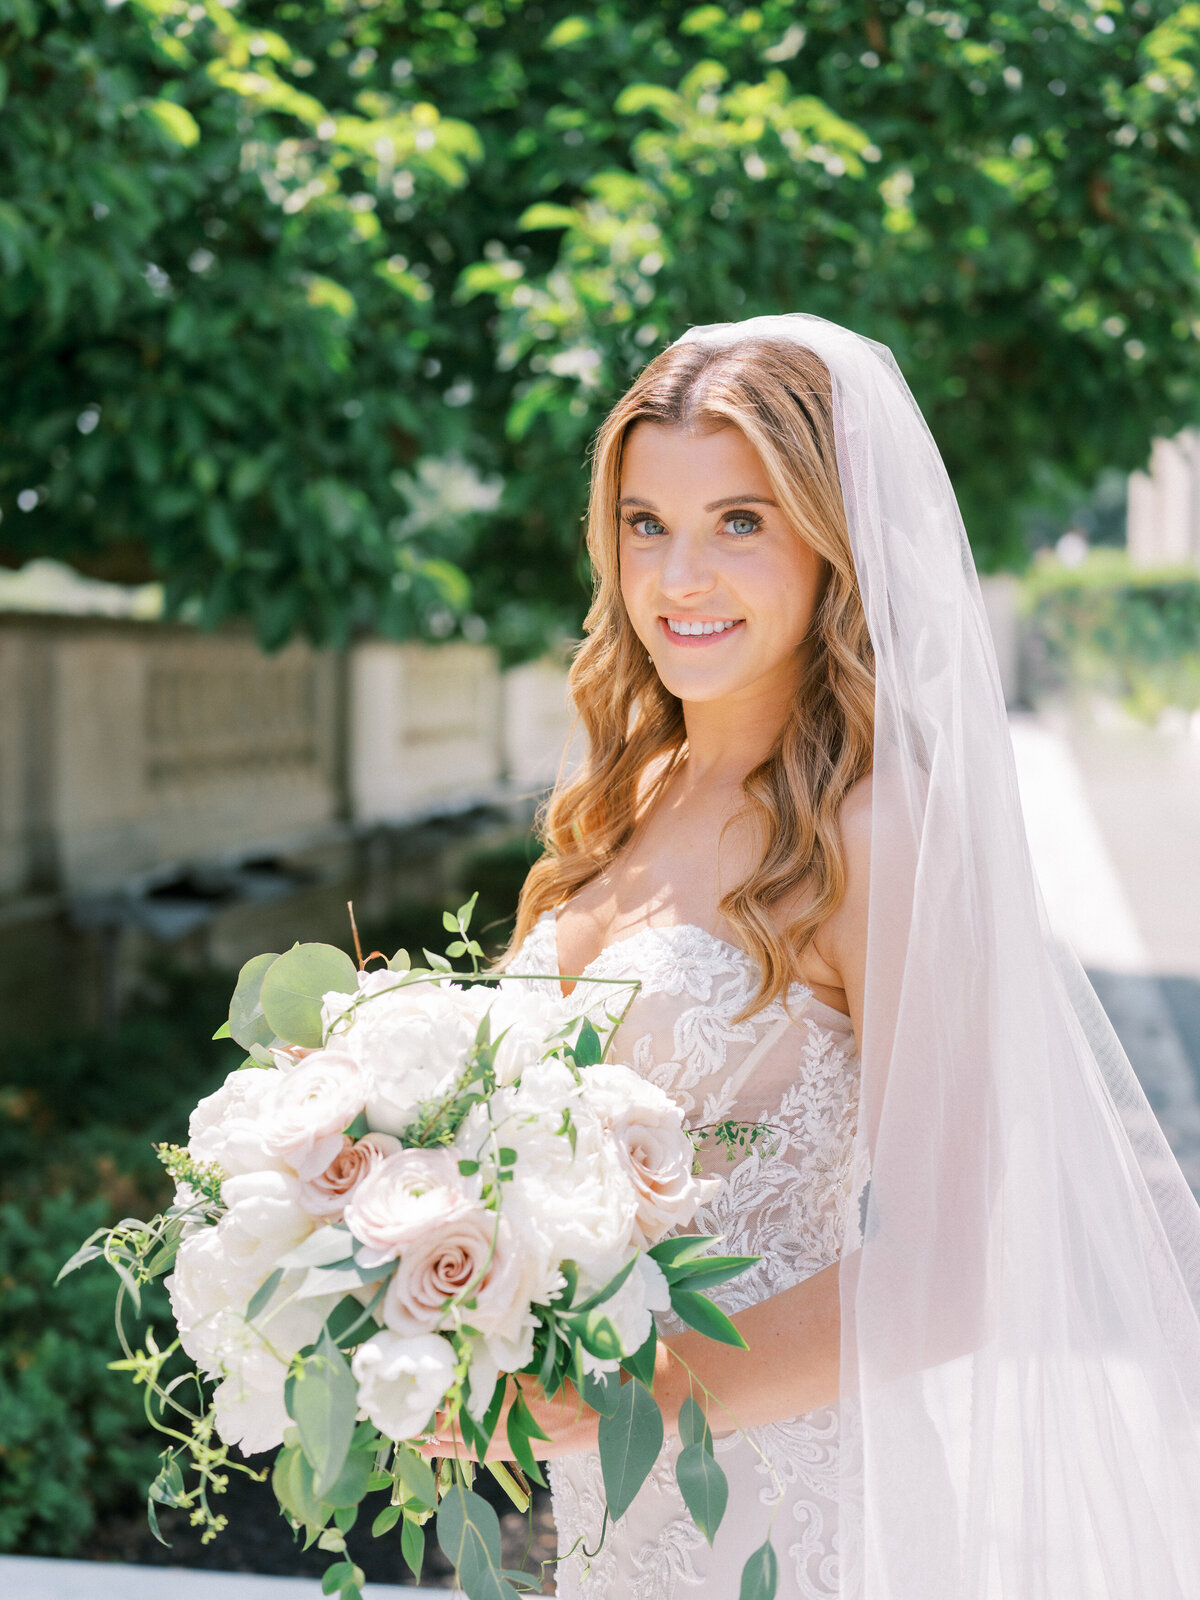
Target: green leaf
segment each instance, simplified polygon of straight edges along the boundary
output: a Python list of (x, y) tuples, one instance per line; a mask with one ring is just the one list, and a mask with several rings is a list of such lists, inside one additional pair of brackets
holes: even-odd
[(269, 1303), (284, 1275), (282, 1267), (278, 1267), (267, 1277), (254, 1293), (246, 1309), (245, 1317), (248, 1322), (253, 1322)]
[(584, 1067), (599, 1063), (602, 1059), (603, 1049), (598, 1032), (590, 1021), (585, 1019), (579, 1031), (573, 1050), (574, 1058), (577, 1066)]
[(321, 1593), (328, 1596), (341, 1589), (345, 1583), (354, 1581), (356, 1569), (353, 1563), (348, 1560), (342, 1560), (327, 1569), (322, 1578)]
[(649, 1249), (648, 1253), (664, 1271), (691, 1261), (704, 1254), (708, 1246), (715, 1242), (711, 1237), (696, 1235), (673, 1235), (660, 1241)]
[(372, 1524), (372, 1535), (377, 1538), (389, 1532), (403, 1514), (402, 1506), (389, 1504), (382, 1509), (375, 1518)]
[(612, 1520), (616, 1523), (631, 1503), (652, 1468), (662, 1446), (664, 1434), (661, 1413), (651, 1394), (639, 1380), (631, 1379), (622, 1387), (614, 1416), (601, 1418), (598, 1429), (602, 1472), (607, 1501)]
[(213, 1042), (232, 1037), (229, 1020), (228, 1019), (211, 1035)]
[(261, 1002), (264, 1018), (280, 1038), (303, 1047), (314, 1048), (322, 1045), (321, 1001), (326, 992), (353, 993), (357, 988), (357, 973), (353, 963), (344, 952), (331, 945), (313, 943), (298, 945), (277, 958), (270, 966), (262, 979)]
[(657, 1328), (651, 1318), (650, 1334), (639, 1349), (622, 1360), (622, 1365), (625, 1370), (643, 1381), (648, 1388), (652, 1388), (655, 1374), (657, 1343)]
[(678, 1284), (694, 1291), (703, 1291), (723, 1283), (747, 1270), (762, 1258), (755, 1256), (734, 1256), (706, 1258), (667, 1269), (665, 1274), (670, 1285)]
[(272, 1473), (272, 1486), (279, 1505), (294, 1521), (313, 1531), (319, 1529), (327, 1519), (328, 1511), (314, 1494), (312, 1469), (298, 1446), (283, 1447), (277, 1456)]
[(746, 1341), (728, 1317), (706, 1297), (695, 1291), (673, 1287), (670, 1291), (671, 1305), (676, 1314), (690, 1326), (715, 1341), (743, 1349), (748, 1348)]
[(141, 110), (168, 142), (187, 149), (200, 139), (200, 128), (192, 114), (184, 107), (170, 100), (159, 98), (143, 104)]
[(368, 1491), (374, 1457), (374, 1445), (361, 1447), (356, 1443), (347, 1456), (341, 1472), (334, 1483), (324, 1493), (322, 1497), (324, 1506), (332, 1507), (336, 1511), (356, 1507)]
[(451, 932), (457, 932), (459, 928), (458, 922), (454, 914), (448, 911), (444, 911), (442, 915), (442, 923), (445, 930)]
[[(586, 1313), (608, 1301), (621, 1287), (629, 1277), (638, 1260), (635, 1255), (604, 1285), (577, 1306), (572, 1307), (573, 1312), (577, 1314)], [(500, 1157), (503, 1159), (503, 1150)]]
[(441, 1499), (436, 1519), (436, 1531), (439, 1544), (454, 1569), (456, 1577), (470, 1600), (515, 1600), (517, 1592), (499, 1573), (502, 1565), (499, 1519), (494, 1509), (478, 1495), (456, 1483)]
[(696, 1524), (710, 1545), (724, 1515), (728, 1498), (728, 1484), (725, 1474), (712, 1455), (700, 1442), (686, 1445), (676, 1460), (676, 1476), (681, 1494)]
[(427, 1461), (409, 1446), (402, 1446), (397, 1449), (393, 1465), (393, 1472), (405, 1491), (410, 1503), (415, 1502), (420, 1510), (432, 1511), (437, 1505), (436, 1485), (433, 1472)]
[(750, 1556), (743, 1569), (738, 1600), (774, 1600), (778, 1581), (778, 1563), (769, 1539)]
[(249, 959), (240, 969), (234, 993), (230, 1005), (227, 1026), (229, 1036), (249, 1052), (256, 1045), (266, 1048), (277, 1036), (264, 1018), (261, 1002), (261, 990), (265, 974), (279, 957), (277, 953), (265, 953)]
[(610, 1361), (621, 1360), (622, 1354), (619, 1336), (615, 1326), (601, 1308), (595, 1308), (584, 1316), (565, 1319), (565, 1325), (588, 1353), (599, 1360)]
[(345, 1465), (354, 1434), (358, 1391), (348, 1364), (325, 1327), (315, 1345), (303, 1358), (299, 1369), (291, 1371), (285, 1384), (285, 1406), (298, 1427), (301, 1448), (314, 1471), (314, 1493), (323, 1500), (338, 1480)]
[(517, 220), (516, 227), (522, 231), (533, 231), (574, 227), (580, 220), (579, 214), (571, 208), (549, 202), (537, 202), (524, 210)]
[(425, 1534), (423, 1526), (413, 1518), (405, 1516), (401, 1528), (401, 1553), (415, 1580), (419, 1584), (425, 1548)]
[(516, 1397), (509, 1411), (506, 1428), (507, 1437), (515, 1458), (527, 1476), (544, 1486), (545, 1480), (537, 1464), (529, 1441), (534, 1438), (548, 1442), (549, 1436), (539, 1427), (518, 1387)]
[(678, 1431), (682, 1446), (702, 1445), (710, 1454), (713, 1449), (712, 1434), (704, 1410), (693, 1397), (688, 1396), (680, 1409), (678, 1420)]
[(611, 1417), (615, 1414), (622, 1387), (619, 1374), (615, 1372), (597, 1374), (589, 1374), (585, 1376), (582, 1392), (582, 1396), (586, 1404), (603, 1417)]

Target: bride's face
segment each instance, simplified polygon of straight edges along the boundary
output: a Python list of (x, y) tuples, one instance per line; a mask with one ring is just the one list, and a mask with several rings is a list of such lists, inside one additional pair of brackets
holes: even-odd
[(633, 426), (625, 442), (619, 499), (621, 589), (632, 626), (649, 653), (666, 689), (685, 703), (791, 696), (804, 664), (804, 639), (820, 598), (825, 564), (779, 509), (760, 458), (741, 430), (731, 425), (702, 435), (681, 427), (642, 422)]

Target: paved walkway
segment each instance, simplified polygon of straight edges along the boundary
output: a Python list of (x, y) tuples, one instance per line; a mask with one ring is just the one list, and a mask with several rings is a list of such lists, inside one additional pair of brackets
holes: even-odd
[(1065, 720), (1017, 713), (1010, 719), (1019, 780), (1033, 857), (1052, 927), (1073, 947), (1103, 1003), (1190, 1184), (1200, 1196), (1200, 741), (1170, 738), (1136, 727), (1085, 727)]
[[(320, 1583), (314, 1579), (262, 1577), (235, 1573), (212, 1573), (168, 1568), (19, 1557), (0, 1557), (0, 1595), (5, 1600), (320, 1600)], [(364, 1600), (454, 1600), (452, 1591), (370, 1584), (364, 1589)]]

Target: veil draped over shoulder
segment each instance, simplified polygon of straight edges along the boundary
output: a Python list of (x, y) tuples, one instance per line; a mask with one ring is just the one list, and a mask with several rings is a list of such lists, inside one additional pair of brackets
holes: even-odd
[(837, 458), (852, 550), (876, 661), (872, 847), (860, 1113), (841, 1270), (842, 1365), (839, 1557), (841, 1600), (1196, 1600), (1200, 1595), (1200, 1211), (1082, 967), (1051, 933), (1029, 853), (999, 676), (975, 568), (952, 487), (932, 436), (889, 349), (815, 315), (791, 314), (689, 328), (680, 341), (731, 342), (755, 335), (798, 341), (819, 355), (832, 373)]

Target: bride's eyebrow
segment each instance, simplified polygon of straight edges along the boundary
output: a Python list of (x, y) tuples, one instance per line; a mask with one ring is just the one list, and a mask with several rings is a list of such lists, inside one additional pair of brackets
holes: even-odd
[[(754, 503), (777, 507), (778, 503), (771, 498), (750, 494), (724, 497), (706, 505), (703, 509), (711, 512), (728, 505)], [(635, 496), (626, 496), (618, 501), (618, 509), (631, 505), (637, 505), (657, 513), (657, 508), (647, 499)]]

